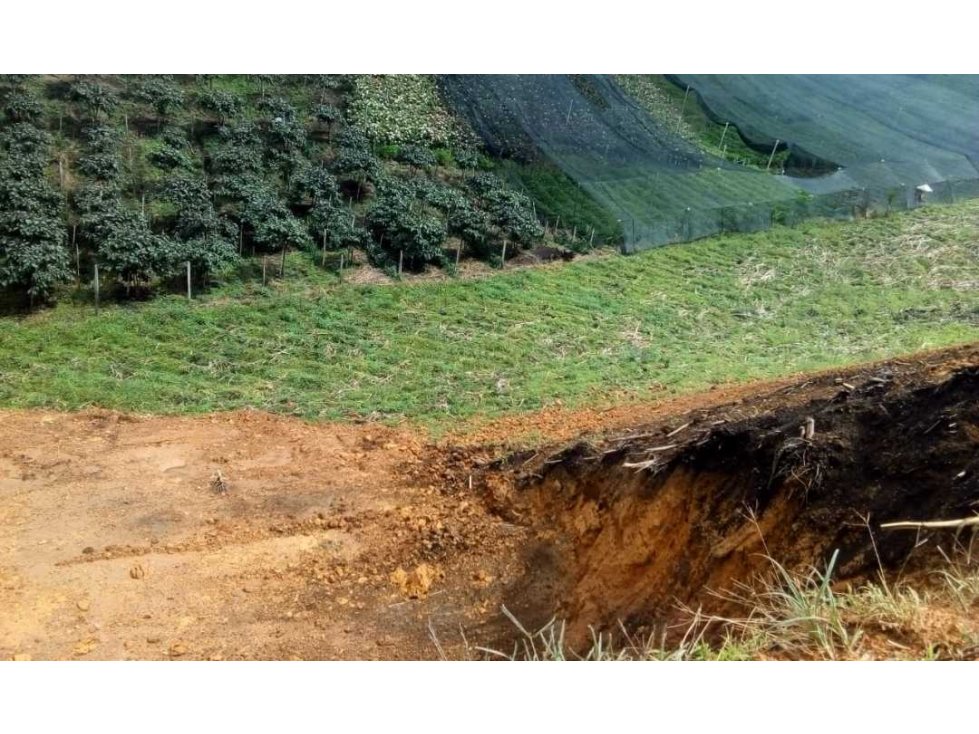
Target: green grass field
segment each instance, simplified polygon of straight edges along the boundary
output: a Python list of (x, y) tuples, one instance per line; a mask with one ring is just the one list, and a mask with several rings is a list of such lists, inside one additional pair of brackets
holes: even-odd
[(141, 412), (183, 413), (251, 407), (315, 419), (365, 417), (390, 421), (408, 419), (439, 430), (462, 418), (534, 409), (560, 400), (566, 405), (602, 404), (697, 390), (714, 383), (765, 378), (979, 339), (979, 203), (972, 202), (850, 223), (812, 222), (796, 228), (728, 236), (656, 249), (632, 257), (610, 256), (557, 267), (515, 270), (482, 280), (371, 286), (340, 285), (333, 276), (295, 254), (291, 279), (267, 289), (249, 283), (230, 283), (191, 303), (174, 296), (139, 304), (104, 306), (98, 316), (90, 305), (68, 302), (29, 317), (0, 319), (0, 406), (70, 409), (97, 406)]

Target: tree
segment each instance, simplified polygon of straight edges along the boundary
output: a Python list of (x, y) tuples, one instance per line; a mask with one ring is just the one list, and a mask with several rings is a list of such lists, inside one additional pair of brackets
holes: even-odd
[(34, 299), (47, 297), (58, 283), (65, 281), (70, 275), (70, 259), (65, 245), (66, 233), (62, 218), (63, 198), (45, 179), (46, 154), (51, 137), (23, 122), (9, 127), (0, 139), (0, 150), (4, 154), (0, 159), (0, 286), (25, 292), (33, 305)]
[(7, 97), (4, 103), (3, 110), (7, 119), (13, 122), (26, 122), (35, 123), (39, 121), (43, 113), (43, 109), (40, 103), (35, 96), (22, 92), (15, 92)]
[(382, 169), (380, 163), (371, 151), (366, 139), (363, 135), (351, 129), (344, 129), (336, 138), (337, 153), (331, 164), (331, 168), (342, 181), (356, 183), (356, 198), (360, 199), (368, 181), (376, 182), (380, 179)]
[(154, 277), (165, 275), (172, 271), (179, 258), (179, 251), (173, 246), (173, 241), (153, 233), (145, 216), (138, 212), (122, 210), (107, 235), (98, 245), (97, 251), (100, 264), (122, 281), (128, 293), (132, 287), (150, 282)]
[(453, 156), (456, 162), (459, 167), (468, 170), (475, 170), (479, 164), (479, 155), (474, 151), (465, 148), (453, 151)]
[(73, 82), (69, 90), (69, 97), (83, 107), (91, 120), (99, 121), (103, 113), (108, 113), (118, 105), (119, 99), (112, 90), (102, 84), (85, 80)]
[(513, 241), (528, 245), (538, 241), (543, 237), (544, 231), (542, 226), (533, 215), (530, 198), (518, 192), (505, 189), (498, 189), (489, 193), (485, 198), (486, 209), (494, 219), (494, 223), (500, 228), (503, 234)]
[(321, 200), (310, 210), (307, 220), (309, 230), (316, 244), (325, 241), (327, 249), (334, 250), (349, 247), (361, 246), (367, 243), (370, 239), (368, 232), (356, 223), (354, 216), (350, 210), (330, 200)]
[(197, 94), (197, 103), (199, 107), (215, 115), (221, 125), (227, 125), (229, 121), (239, 115), (244, 105), (241, 97), (229, 92), (217, 90), (208, 90)]
[(290, 181), (290, 200), (296, 203), (315, 205), (319, 202), (335, 200), (339, 194), (336, 178), (327, 171), (325, 167), (312, 165), (307, 162), (305, 164), (297, 167)]
[(172, 252), (174, 263), (173, 271), (179, 272), (185, 262), (190, 262), (193, 276), (200, 282), (207, 282), (214, 274), (219, 273), (237, 262), (238, 258), (234, 245), (226, 239), (219, 237), (202, 237), (183, 241), (175, 241), (172, 245)]
[(133, 93), (133, 97), (137, 100), (150, 104), (156, 112), (161, 121), (166, 120), (172, 111), (182, 106), (184, 99), (182, 90), (168, 77), (151, 77), (140, 82)]
[(251, 228), (253, 241), (273, 251), (286, 247), (299, 248), (311, 246), (311, 239), (302, 222), (295, 218), (273, 189), (259, 182), (252, 182), (243, 189), (240, 211), (241, 222)]
[(166, 178), (159, 192), (160, 199), (172, 206), (175, 212), (172, 230), (178, 239), (187, 240), (202, 238), (218, 238), (225, 234), (225, 229), (215, 211), (210, 192), (204, 179), (196, 175), (185, 173), (178, 173)]
[(101, 153), (116, 152), (121, 141), (121, 137), (119, 131), (115, 128), (105, 125), (94, 125), (86, 128), (83, 132), (83, 138), (87, 148), (91, 151)]
[(424, 169), (436, 167), (438, 161), (434, 153), (428, 149), (417, 145), (408, 144), (399, 147), (398, 151), (395, 155), (395, 159), (416, 168)]
[(328, 104), (320, 104), (314, 111), (314, 118), (318, 124), (326, 127), (328, 139), (332, 140), (334, 126), (343, 119), (342, 113), (336, 106)]
[(114, 181), (118, 179), (121, 168), (119, 156), (113, 153), (90, 153), (79, 158), (77, 164), (78, 170), (85, 175), (96, 180), (105, 181)]
[(189, 142), (183, 131), (178, 128), (170, 127), (164, 130), (160, 136), (159, 147), (152, 148), (148, 155), (149, 161), (155, 166), (167, 171), (178, 169), (190, 169), (194, 167), (194, 163)]
[(444, 220), (415, 199), (411, 186), (395, 180), (387, 180), (379, 188), (377, 198), (367, 215), (367, 225), (375, 242), (369, 249), (369, 254), (378, 265), (402, 255), (410, 268), (419, 268), (428, 263), (442, 261), (444, 255), (442, 247), (447, 232)]

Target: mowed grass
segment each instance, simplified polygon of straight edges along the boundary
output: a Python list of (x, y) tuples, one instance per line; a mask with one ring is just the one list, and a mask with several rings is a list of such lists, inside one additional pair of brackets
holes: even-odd
[(979, 339), (979, 202), (970, 202), (852, 223), (818, 222), (661, 248), (630, 257), (613, 256), (548, 268), (513, 270), (483, 280), (364, 286), (337, 283), (334, 275), (298, 276), (267, 289), (233, 283), (191, 303), (172, 295), (147, 303), (104, 307), (97, 316), (91, 306), (67, 303), (29, 317), (0, 319), (0, 406), (80, 409), (91, 405), (138, 412), (187, 413), (250, 407), (315, 419), (364, 418), (422, 423), (437, 431), (462, 419), (535, 409), (559, 401), (568, 406), (628, 401), (702, 389), (714, 383), (765, 378)]

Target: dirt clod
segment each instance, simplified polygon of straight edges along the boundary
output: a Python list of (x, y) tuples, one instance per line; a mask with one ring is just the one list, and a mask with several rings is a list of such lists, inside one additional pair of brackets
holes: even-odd
[(438, 568), (423, 562), (408, 572), (400, 567), (391, 574), (391, 580), (406, 599), (417, 599), (426, 597), (435, 583), (444, 579), (444, 573)]

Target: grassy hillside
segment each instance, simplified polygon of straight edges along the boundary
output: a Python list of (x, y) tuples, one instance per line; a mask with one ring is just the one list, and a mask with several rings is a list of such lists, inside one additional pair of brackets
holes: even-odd
[[(171, 296), (147, 304), (110, 306), (96, 316), (91, 306), (66, 303), (27, 318), (0, 320), (0, 405), (12, 407), (78, 408), (95, 405), (128, 410), (173, 413), (253, 407), (312, 418), (410, 419), (433, 425), (470, 416), (532, 409), (557, 401), (579, 404), (648, 397), (701, 388), (716, 382), (766, 377), (973, 340), (979, 337), (979, 203), (972, 202), (853, 223), (814, 223), (657, 249), (631, 258), (606, 257), (553, 268), (512, 270), (484, 280), (426, 283), (404, 286), (353, 286), (324, 273), (315, 280), (294, 278), (265, 289), (253, 281), (228, 285), (195, 303)], [(291, 267), (316, 270), (316, 261), (297, 257)]]

